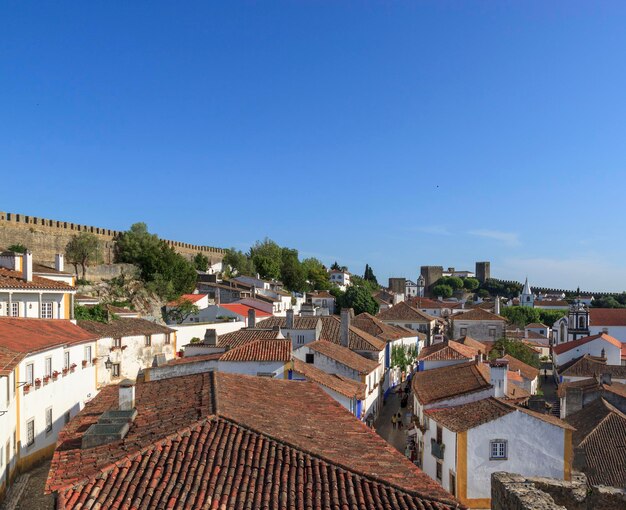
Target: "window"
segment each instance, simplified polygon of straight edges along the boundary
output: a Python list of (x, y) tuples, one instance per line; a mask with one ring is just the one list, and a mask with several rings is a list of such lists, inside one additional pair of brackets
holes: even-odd
[(68, 424), (69, 423), (71, 418), (71, 414), (70, 411), (67, 411), (64, 415), (64, 424)]
[(467, 334), (467, 327), (461, 327), (460, 330), (460, 336), (466, 336)]
[(408, 329), (413, 329), (412, 326), (412, 324), (404, 324), (404, 326)]
[(494, 338), (496, 337), (496, 328), (494, 327), (489, 327), (489, 337)]
[(449, 473), (449, 491), (455, 498), (456, 496), (456, 478), (455, 474), (451, 471)]
[(144, 338), (144, 344), (146, 347), (151, 346), (151, 335), (145, 335)]
[(32, 419), (27, 422), (27, 446), (32, 446), (35, 442), (35, 428), (34, 419)]
[(265, 377), (272, 378), (276, 375), (274, 373), (270, 372), (257, 372), (256, 376), (257, 375), (259, 377)]
[(91, 346), (85, 346), (84, 349), (84, 360), (88, 363), (90, 363), (92, 360), (92, 350)]
[(500, 460), (507, 459), (507, 441), (498, 439), (499, 440), (492, 440), (490, 443), (490, 460)]
[(526, 298), (526, 302), (530, 302), (530, 296), (527, 296)]
[(438, 425), (437, 428), (436, 435), (436, 439), (437, 443), (442, 444), (442, 427)]
[[(170, 333), (166, 333), (165, 336), (165, 344), (168, 344), (168, 346), (171, 342)], [(199, 322), (199, 319), (195, 320), (198, 322)]]
[(13, 302), (11, 305), (11, 316), (15, 317), (19, 317), (19, 303), (17, 302)]
[(34, 383), (34, 364), (31, 363), (26, 365), (26, 383), (32, 386)]
[(64, 354), (64, 369), (68, 369), (69, 371), (70, 365), (70, 353), (69, 351), (65, 351)]
[(113, 347), (121, 347), (121, 338), (114, 338), (113, 341)]
[(305, 355), (305, 359), (306, 363), (313, 364), (314, 362), (314, 354), (308, 353)]
[(442, 462), (438, 461), (436, 464), (436, 477), (439, 482), (443, 481), (442, 480)]
[(41, 318), (44, 319), (52, 319), (53, 317), (53, 303), (51, 302), (45, 302), (41, 304)]
[(6, 406), (8, 407), (10, 403), (10, 394), (11, 396), (10, 388), (11, 384), (10, 383), (10, 376), (9, 374), (6, 378)]
[(52, 419), (52, 407), (48, 407), (45, 412), (46, 422), (46, 433), (47, 433), (51, 432), (53, 428)]
[(116, 363), (112, 364), (112, 376), (115, 377), (120, 377), (120, 363)]
[(13, 434), (13, 454), (15, 455), (17, 452), (17, 446), (16, 433), (16, 429), (14, 429)]
[(297, 335), (297, 343), (300, 345), (304, 344), (304, 335)]
[(45, 357), (45, 374), (43, 374), (47, 377), (51, 377), (52, 375), (52, 359), (51, 357), (47, 357), (46, 359)]

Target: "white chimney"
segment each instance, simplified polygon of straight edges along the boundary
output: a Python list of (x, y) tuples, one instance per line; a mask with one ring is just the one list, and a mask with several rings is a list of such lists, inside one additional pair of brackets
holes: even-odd
[(131, 410), (135, 408), (135, 383), (129, 379), (125, 379), (119, 383), (118, 391), (119, 393), (119, 410)]
[(344, 347), (349, 348), (349, 335), (351, 319), (353, 312), (353, 308), (342, 308), (341, 313), (340, 336), (340, 344)]
[(32, 252), (26, 251), (23, 255), (23, 279), (28, 282), (32, 281), (33, 272), (32, 265)]
[(62, 272), (64, 271), (64, 255), (60, 253), (56, 253), (58, 254), (55, 254), (55, 270)]
[(495, 300), (494, 309), (494, 313), (497, 315), (501, 314), (500, 313), (500, 300), (499, 296), (496, 296)]
[(490, 382), (493, 386), (495, 391), (494, 396), (497, 398), (504, 398), (507, 393), (507, 384), (508, 360), (504, 359), (498, 359), (490, 362)]

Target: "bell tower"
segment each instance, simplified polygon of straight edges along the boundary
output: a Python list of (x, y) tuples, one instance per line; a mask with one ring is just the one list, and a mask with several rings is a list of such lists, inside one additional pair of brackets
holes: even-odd
[(577, 300), (572, 304), (570, 305), (568, 315), (568, 336), (567, 341), (571, 341), (580, 338), (585, 337), (590, 335), (589, 324), (589, 310), (587, 306), (579, 300)]
[(530, 307), (534, 307), (534, 296), (532, 292), (528, 282), (528, 278), (526, 278), (524, 286), (521, 294), (520, 295), (520, 306)]

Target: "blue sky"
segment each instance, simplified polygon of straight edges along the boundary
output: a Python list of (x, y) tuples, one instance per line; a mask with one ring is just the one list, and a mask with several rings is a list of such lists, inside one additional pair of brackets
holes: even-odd
[(545, 285), (604, 290), (626, 290), (624, 199), (626, 184), (626, 2), (295, 1), (285, 2), (3, 2), (0, 12), (0, 210), (122, 229), (141, 220), (161, 236), (193, 243), (243, 248), (266, 236), (329, 263), (336, 259), (360, 274), (369, 262), (380, 279), (400, 275), (414, 278), (423, 264), (472, 268), (475, 260), (492, 260), (492, 275)]

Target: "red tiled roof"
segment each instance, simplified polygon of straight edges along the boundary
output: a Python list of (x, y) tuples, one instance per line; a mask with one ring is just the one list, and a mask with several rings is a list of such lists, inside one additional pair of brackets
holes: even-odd
[(375, 370), (379, 365), (378, 361), (371, 360), (343, 346), (324, 340), (320, 340), (306, 344), (306, 347), (338, 362), (362, 374), (368, 374)]
[(428, 417), (433, 419), (438, 424), (454, 432), (462, 432), (479, 426), (511, 413), (515, 411), (515, 407), (500, 400), (492, 397), (461, 405), (444, 408), (429, 409), (425, 411)]
[(539, 374), (539, 369), (531, 366), (508, 354), (503, 357), (509, 362), (509, 370), (514, 371), (519, 371), (524, 378), (531, 381), (535, 379)]
[(460, 307), (462, 303), (457, 302), (434, 300), (427, 298), (415, 297), (408, 300), (409, 305), (420, 309), (424, 308), (431, 309), (437, 309), (448, 308), (452, 309)]
[(418, 309), (411, 306), (403, 301), (387, 309), (382, 311), (377, 314), (377, 319), (384, 321), (402, 321), (424, 323), (428, 323), (436, 320), (436, 318)]
[(254, 309), (256, 318), (263, 317), (270, 317), (273, 315), (260, 309), (237, 303), (229, 303), (227, 304), (220, 304), (219, 306), (244, 317), (247, 317), (249, 310)]
[(94, 321), (81, 320), (77, 321), (78, 326), (83, 329), (100, 338), (120, 338), (126, 336), (158, 334), (166, 334), (175, 332), (176, 330), (144, 319), (124, 317), (113, 319), (106, 323)]
[(589, 321), (591, 326), (626, 326), (626, 308), (601, 308), (589, 307)]
[(0, 346), (6, 350), (0, 357), (5, 364), (1, 369), (6, 370), (12, 370), (11, 359), (16, 360), (22, 355), (42, 351), (54, 347), (68, 345), (72, 345), (95, 340), (97, 337), (75, 325), (69, 320), (53, 319), (37, 319), (2, 317), (0, 321)]
[[(385, 349), (386, 343), (382, 340), (356, 327), (351, 325), (349, 331), (349, 349), (356, 351), (372, 351), (379, 352)], [(320, 340), (325, 340), (337, 344), (341, 344), (341, 321), (339, 317), (335, 316), (321, 316), (322, 322), (322, 329), (320, 335)]]
[(622, 348), (622, 343), (613, 337), (605, 333), (600, 334), (592, 335), (556, 345), (553, 348), (553, 352), (557, 354), (561, 354), (569, 351), (575, 348), (593, 341), (601, 338), (602, 339), (617, 347), (621, 350)]
[(481, 391), (492, 387), (490, 380), (489, 367), (481, 363), (469, 362), (418, 372), (413, 376), (412, 388), (420, 403), (427, 404), (452, 398), (461, 395)]
[[(218, 361), (225, 352), (217, 352), (203, 355), (185, 356), (181, 358), (177, 358), (167, 361), (166, 365), (176, 365), (196, 363), (208, 361)], [(193, 343), (189, 345), (194, 345)]]
[(258, 340), (241, 345), (224, 353), (221, 357), (220, 361), (238, 362), (253, 361), (278, 361), (287, 362), (291, 360), (292, 344), (290, 339), (272, 339), (270, 340)]
[(35, 275), (32, 276), (32, 281), (28, 281), (24, 280), (22, 271), (15, 271), (4, 268), (0, 268), (0, 288), (19, 289), (30, 289), (53, 290), (58, 290), (62, 292), (74, 292), (76, 288), (63, 282), (50, 279)]
[(533, 303), (535, 308), (549, 308), (553, 307), (564, 308), (569, 307), (569, 303), (564, 300), (537, 300)]
[(436, 483), (313, 383), (288, 381), (212, 372), (137, 384), (136, 393), (137, 416), (124, 440), (90, 449), (80, 449), (82, 434), (106, 410), (116, 408), (118, 400), (116, 386), (105, 387), (60, 433), (46, 486), (47, 492), (58, 492), (58, 505), (66, 509), (132, 507), (147, 510), (165, 509), (172, 505), (191, 510), (204, 510), (208, 508), (290, 508), (327, 509), (332, 501), (337, 508), (435, 510), (458, 508), (458, 503)]
[(479, 354), (476, 349), (453, 341), (445, 341), (423, 348), (420, 353), (418, 359), (432, 361), (472, 359)]
[[(315, 330), (321, 319), (317, 316), (293, 316), (293, 329), (302, 330)], [(287, 321), (286, 317), (273, 316), (257, 323), (257, 327), (262, 328), (269, 328), (278, 327), (286, 329)]]
[(482, 308), (475, 308), (466, 312), (460, 313), (453, 316), (452, 319), (454, 321), (458, 320), (461, 321), (501, 321), (506, 322), (505, 318), (498, 315), (490, 312)]
[(550, 328), (544, 324), (540, 323), (530, 323), (525, 326), (525, 329), (544, 329), (549, 330)]
[(307, 380), (315, 382), (349, 398), (356, 398), (360, 400), (365, 400), (366, 384), (335, 374), (330, 374), (316, 367), (312, 364), (306, 363), (296, 358), (293, 361), (293, 371), (307, 378)]
[(185, 294), (181, 295), (178, 299), (167, 302), (167, 306), (171, 307), (175, 307), (180, 305), (183, 301), (188, 301), (192, 303), (196, 303), (206, 296), (208, 295), (199, 293), (197, 294)]
[(577, 377), (590, 377), (599, 376), (603, 374), (611, 374), (613, 378), (626, 379), (626, 366), (618, 365), (607, 365), (605, 360), (601, 358), (597, 358), (589, 355), (584, 355), (559, 366), (557, 370), (560, 376)]
[(366, 312), (363, 312), (354, 318), (351, 323), (354, 327), (386, 342), (388, 342), (399, 339), (418, 336), (418, 332), (413, 331), (405, 328), (389, 324), (386, 323)]
[(455, 340), (458, 343), (465, 345), (483, 353), (484, 354), (488, 352), (487, 345), (484, 343), (476, 340), (469, 336), (465, 336)]
[[(285, 339), (281, 332), (277, 329), (242, 328), (242, 329), (233, 332), (218, 336), (217, 343), (218, 347), (228, 347), (232, 349), (253, 341), (260, 340)], [(201, 346), (205, 344), (192, 344), (195, 346)]]

